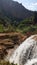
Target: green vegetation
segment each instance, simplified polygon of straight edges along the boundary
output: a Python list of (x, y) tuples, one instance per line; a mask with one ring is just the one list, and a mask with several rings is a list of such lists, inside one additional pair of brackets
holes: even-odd
[[(7, 62), (8, 61), (0, 60), (0, 65), (15, 65), (15, 64)], [(17, 64), (16, 63), (16, 65), (17, 65)]]
[[(34, 32), (34, 31), (37, 31), (37, 24), (34, 25), (34, 24), (32, 24), (32, 22), (31, 23), (28, 20), (24, 20), (20, 22), (17, 27), (16, 25), (13, 24), (11, 25), (11, 24), (8, 24), (7, 26), (4, 26), (3, 24), (0, 24), (0, 32), (11, 32), (12, 31), (12, 32), (21, 32), (21, 33), (26, 33), (26, 32)], [(30, 21), (31, 21), (31, 20)]]
[(36, 16), (37, 12), (34, 12), (34, 16), (30, 17), (32, 18), (27, 18), (21, 21), (14, 19), (8, 18), (10, 17), (4, 16), (0, 17), (0, 32), (20, 32), (24, 34), (28, 32), (32, 32), (37, 31), (37, 14)]
[(23, 33), (32, 32), (37, 31), (37, 24), (34, 25), (32, 21), (30, 20), (26, 20), (28, 19), (24, 20), (21, 22), (20, 23), (18, 26), (18, 30), (16, 31), (19, 31)]

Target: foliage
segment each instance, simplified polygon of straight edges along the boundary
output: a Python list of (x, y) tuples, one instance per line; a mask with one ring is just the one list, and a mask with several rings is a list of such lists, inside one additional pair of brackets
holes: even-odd
[(1, 14), (0, 19), (0, 32), (20, 32), (24, 34), (28, 32), (33, 32), (37, 30), (37, 15), (36, 14), (37, 12), (34, 12), (34, 16), (30, 17), (32, 18), (27, 18), (21, 21), (14, 19), (10, 18), (7, 16), (2, 16)]
[[(8, 61), (0, 60), (0, 65), (15, 65), (15, 64), (7, 62)], [(17, 65), (17, 64), (16, 63), (16, 65)]]

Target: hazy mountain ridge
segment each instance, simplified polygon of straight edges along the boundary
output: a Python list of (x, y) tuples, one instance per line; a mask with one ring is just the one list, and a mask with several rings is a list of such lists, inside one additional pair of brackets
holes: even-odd
[(6, 15), (12, 17), (14, 17), (20, 19), (28, 18), (32, 16), (33, 14), (33, 12), (28, 10), (21, 4), (15, 1), (9, 0), (0, 0), (0, 11), (1, 11)]
[(11, 0), (0, 0), (0, 32), (12, 32), (10, 31), (14, 32), (12, 31), (22, 32), (27, 33), (25, 32), (30, 32), (36, 29), (37, 31), (37, 25), (33, 25), (36, 24), (37, 22), (35, 24), (34, 18), (37, 20), (37, 15), (36, 17), (37, 13), (36, 14), (35, 16), (33, 11), (31, 11), (27, 10), (23, 5), (15, 1)]

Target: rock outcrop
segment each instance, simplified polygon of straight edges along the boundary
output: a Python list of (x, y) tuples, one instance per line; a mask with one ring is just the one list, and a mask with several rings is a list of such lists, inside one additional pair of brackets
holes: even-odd
[(21, 43), (22, 42), (28, 37), (26, 36), (25, 36), (19, 33), (15, 33), (17, 32), (13, 33), (12, 32), (10, 33), (0, 33), (0, 59), (3, 59), (5, 56), (6, 55), (11, 53), (11, 51), (14, 51)]

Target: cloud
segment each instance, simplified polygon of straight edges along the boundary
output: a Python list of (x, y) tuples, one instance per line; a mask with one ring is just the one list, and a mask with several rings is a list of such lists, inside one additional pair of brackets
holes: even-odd
[(28, 7), (32, 10), (32, 9), (34, 10), (32, 11), (37, 10), (37, 3), (30, 3), (32, 4)]
[(37, 6), (37, 3), (32, 3), (33, 6)]
[(35, 11), (33, 10), (37, 11), (37, 1), (36, 3), (32, 3), (28, 4), (26, 3), (25, 7), (30, 10), (31, 10)]

